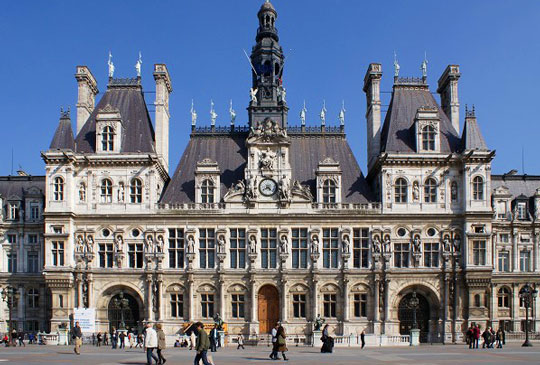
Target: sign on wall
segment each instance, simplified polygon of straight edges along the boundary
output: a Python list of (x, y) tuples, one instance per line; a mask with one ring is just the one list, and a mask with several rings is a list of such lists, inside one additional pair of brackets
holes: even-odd
[(83, 333), (95, 333), (95, 308), (74, 308), (74, 325), (78, 321), (80, 326)]

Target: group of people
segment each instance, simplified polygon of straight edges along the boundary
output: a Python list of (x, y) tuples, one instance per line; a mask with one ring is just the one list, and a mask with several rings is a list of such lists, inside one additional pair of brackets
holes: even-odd
[(109, 346), (109, 339), (110, 337), (112, 349), (125, 349), (126, 345), (126, 342), (129, 343), (130, 348), (143, 348), (143, 335), (130, 330), (126, 331), (117, 331), (114, 326), (109, 337), (108, 331), (103, 333), (99, 332), (92, 335), (92, 343), (94, 346), (101, 347), (102, 345)]
[(479, 341), (481, 337), (483, 339), (482, 348), (494, 348), (494, 346), (497, 348), (502, 348), (505, 344), (505, 331), (500, 327), (495, 333), (494, 328), (488, 327), (482, 332), (478, 324), (474, 325), (473, 323), (468, 329), (466, 333), (466, 341), (469, 346), (469, 349), (479, 349)]
[(11, 333), (5, 333), (1, 341), (6, 347), (11, 345), (12, 346), (17, 346), (17, 345), (25, 347), (26, 345), (24, 341), (27, 339), (29, 344), (33, 344), (37, 343), (37, 338), (36, 334), (32, 333), (25, 334), (25, 333), (21, 331), (19, 332), (14, 329)]
[(270, 355), (270, 359), (275, 360), (279, 360), (279, 351), (282, 354), (283, 360), (288, 361), (288, 359), (285, 354), (288, 350), (286, 340), (287, 337), (284, 328), (278, 321), (275, 325), (271, 332), (272, 338), (272, 351)]

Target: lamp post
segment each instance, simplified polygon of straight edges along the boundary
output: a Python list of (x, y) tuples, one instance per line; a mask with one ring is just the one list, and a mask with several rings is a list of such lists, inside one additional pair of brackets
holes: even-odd
[(125, 293), (121, 292), (119, 294), (119, 298), (115, 298), (114, 301), (114, 305), (120, 312), (120, 326), (119, 330), (125, 330), (125, 326), (124, 311), (129, 308), (129, 300), (126, 298), (124, 298), (124, 294)]
[(519, 295), (522, 300), (525, 307), (526, 315), (525, 329), (526, 337), (525, 342), (521, 345), (524, 347), (531, 347), (532, 345), (529, 339), (529, 308), (532, 307), (532, 303), (538, 292), (537, 290), (533, 288), (527, 283), (523, 286), (519, 292)]
[(418, 307), (419, 305), (419, 300), (417, 297), (416, 291), (412, 291), (412, 296), (409, 300), (408, 304), (409, 308), (413, 310), (413, 320), (412, 329), (418, 329), (417, 320), (417, 315), (416, 317)]
[[(11, 286), (6, 286), (8, 287), (3, 288), (1, 292), (1, 296), (3, 301), (8, 305), (9, 315), (9, 322), (8, 326), (9, 336), (11, 336), (12, 332), (12, 328), (11, 328), (13, 323), (12, 319), (13, 315), (13, 308), (16, 300), (17, 302), (19, 298), (19, 294), (18, 292), (15, 288)], [(14, 338), (10, 339), (13, 343), (14, 339)]]

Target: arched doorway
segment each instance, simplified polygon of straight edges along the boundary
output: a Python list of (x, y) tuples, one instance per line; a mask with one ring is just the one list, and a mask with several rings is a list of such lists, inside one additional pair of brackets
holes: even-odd
[[(420, 342), (427, 342), (428, 340), (429, 329), (430, 309), (429, 303), (425, 297), (419, 293), (415, 293), (418, 300), (418, 306), (416, 310), (416, 316), (417, 328), (420, 329)], [(413, 327), (413, 317), (414, 315), (413, 310), (410, 305), (410, 301), (413, 296), (413, 293), (409, 293), (402, 298), (399, 304), (398, 318), (400, 323), (400, 335), (409, 335), (410, 331)]]
[(112, 331), (112, 328), (121, 329), (124, 325), (126, 329), (139, 329), (140, 321), (140, 309), (135, 297), (125, 292), (121, 291), (114, 295), (109, 302), (108, 309), (109, 331)]
[(259, 333), (262, 334), (269, 333), (273, 327), (279, 320), (280, 307), (279, 302), (279, 295), (278, 291), (274, 286), (270, 285), (265, 285), (259, 290), (258, 297), (258, 309), (259, 329)]

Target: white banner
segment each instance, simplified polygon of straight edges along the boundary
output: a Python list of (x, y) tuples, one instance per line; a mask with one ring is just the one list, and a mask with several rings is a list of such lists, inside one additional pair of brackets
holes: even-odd
[(73, 317), (74, 315), (74, 321), (73, 326), (78, 321), (81, 328), (83, 334), (95, 333), (95, 308), (74, 308)]

